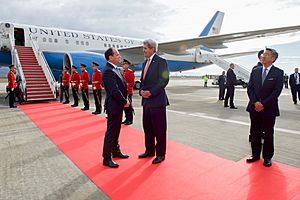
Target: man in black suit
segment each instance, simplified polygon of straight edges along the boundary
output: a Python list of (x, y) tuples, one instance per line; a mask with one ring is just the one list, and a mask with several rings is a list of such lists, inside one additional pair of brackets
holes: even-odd
[(121, 61), (121, 57), (117, 49), (113, 48), (109, 48), (105, 53), (105, 57), (107, 61), (106, 67), (104, 67), (102, 80), (106, 91), (106, 96), (104, 108), (105, 108), (107, 115), (107, 129), (105, 135), (103, 150), (103, 165), (113, 168), (119, 167), (119, 165), (113, 161), (111, 157), (118, 158), (128, 158), (129, 156), (121, 152), (119, 142), (118, 143), (119, 138), (122, 120), (122, 115), (124, 108), (129, 106), (129, 103), (127, 99), (127, 90), (126, 83), (120, 71), (117, 66)]
[(228, 105), (228, 101), (230, 98), (230, 109), (237, 109), (234, 104), (234, 98), (235, 86), (237, 81), (236, 76), (233, 70), (234, 70), (235, 66), (232, 62), (229, 67), (230, 67), (227, 72), (227, 76), (226, 74), (227, 79), (226, 86), (227, 90), (224, 103), (224, 107), (229, 107)]
[(295, 73), (291, 74), (289, 79), (289, 83), (291, 88), (292, 97), (294, 104), (297, 104), (297, 92), (298, 94), (298, 98), (300, 102), (300, 78), (299, 69), (297, 68), (295, 68)]
[[(266, 49), (263, 54), (262, 62), (263, 66), (257, 68), (252, 71), (248, 85), (247, 91), (249, 99), (247, 110), (250, 114), (251, 126), (251, 133), (252, 135), (251, 140), (252, 156), (247, 159), (247, 163), (251, 163), (256, 161), (260, 159), (261, 149), (263, 154), (264, 162), (264, 166), (269, 167), (272, 165), (271, 160), (274, 154), (274, 141), (273, 137), (274, 133), (274, 127), (276, 118), (279, 114), (278, 98), (280, 95), (283, 88), (283, 70), (278, 68), (273, 65), (279, 54), (273, 49), (267, 48)], [(262, 141), (261, 134), (263, 131), (265, 135), (264, 138), (264, 142), (262, 146)]]
[[(150, 39), (143, 42), (144, 46), (143, 47), (144, 56), (148, 59), (143, 63), (141, 78), (141, 86), (139, 94), (142, 96), (143, 116), (143, 126), (145, 134), (145, 145), (146, 149), (144, 154), (139, 155), (139, 158), (143, 158), (152, 157), (156, 154), (156, 158), (152, 162), (153, 164), (157, 164), (162, 162), (165, 158), (166, 150), (166, 133), (167, 129), (166, 108), (169, 104), (165, 89), (169, 81), (169, 73), (168, 66), (166, 60), (162, 58), (156, 54), (157, 48), (157, 43)], [(156, 140), (156, 146), (155, 143), (155, 138)]]
[(219, 89), (219, 100), (224, 100), (225, 91), (226, 87), (226, 79), (225, 70), (224, 72), (223, 70), (222, 75), (220, 75), (218, 79)]
[(262, 55), (264, 52), (264, 50), (260, 50), (258, 53), (258, 55), (257, 55), (259, 60), (258, 63), (251, 69), (253, 70), (259, 67), (263, 66), (261, 61), (262, 59)]

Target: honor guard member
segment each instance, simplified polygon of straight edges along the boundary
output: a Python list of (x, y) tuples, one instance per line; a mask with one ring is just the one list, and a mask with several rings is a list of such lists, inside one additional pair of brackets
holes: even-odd
[(69, 95), (70, 79), (69, 69), (70, 70), (67, 66), (64, 69), (63, 78), (62, 76), (62, 81), (63, 91), (65, 95), (65, 102), (62, 104), (68, 104), (70, 103), (69, 99)]
[(101, 114), (102, 110), (102, 73), (98, 68), (99, 66), (100, 65), (94, 62), (92, 63), (92, 67), (94, 71), (92, 78), (92, 87), (94, 98), (95, 103), (96, 111), (91, 114)]
[(16, 108), (15, 104), (14, 106), (15, 98), (15, 90), (17, 86), (15, 75), (16, 71), (16, 67), (13, 65), (11, 65), (9, 66), (10, 70), (8, 73), (8, 86), (7, 86), (9, 94), (9, 104), (10, 108)]
[(73, 65), (72, 68), (71, 84), (72, 92), (74, 101), (74, 105), (73, 103), (72, 107), (77, 107), (79, 102), (79, 87), (81, 78), (80, 77), (79, 73), (77, 71), (77, 67)]
[(80, 68), (82, 72), (81, 77), (81, 85), (82, 97), (84, 104), (84, 108), (80, 109), (83, 110), (89, 110), (89, 97), (88, 88), (88, 84), (90, 80), (90, 78), (88, 72), (86, 70), (86, 65), (81, 63)]
[(123, 67), (124, 71), (123, 72), (123, 76), (126, 82), (127, 86), (128, 95), (128, 99), (130, 103), (130, 106), (125, 108), (124, 107), (125, 117), (125, 121), (122, 123), (125, 125), (131, 125), (133, 122), (133, 116), (134, 110), (132, 104), (133, 88), (135, 84), (135, 77), (134, 73), (129, 67), (131, 63), (128, 60), (124, 59), (123, 62)]

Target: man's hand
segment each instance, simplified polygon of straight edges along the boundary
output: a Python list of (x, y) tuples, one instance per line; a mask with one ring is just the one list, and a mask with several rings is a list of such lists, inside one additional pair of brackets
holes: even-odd
[(152, 95), (150, 91), (147, 91), (141, 90), (141, 96), (144, 98), (148, 98)]
[(256, 102), (255, 105), (255, 111), (260, 112), (264, 109), (264, 107), (262, 103), (260, 102)]
[(127, 99), (127, 102), (124, 106), (124, 108), (126, 108), (130, 107), (130, 103)]

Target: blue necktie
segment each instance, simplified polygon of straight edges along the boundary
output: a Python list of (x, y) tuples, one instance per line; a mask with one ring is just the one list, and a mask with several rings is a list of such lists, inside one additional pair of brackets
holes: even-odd
[(265, 68), (262, 75), (262, 83), (263, 85), (266, 78), (267, 74), (267, 69)]

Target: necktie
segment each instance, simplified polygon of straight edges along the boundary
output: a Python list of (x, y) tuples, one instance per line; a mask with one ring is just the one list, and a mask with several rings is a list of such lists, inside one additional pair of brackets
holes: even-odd
[(151, 61), (149, 57), (148, 60), (144, 69), (143, 80), (145, 80), (146, 75), (149, 68)]
[(298, 75), (298, 73), (295, 73), (295, 78), (296, 82), (295, 80), (296, 84), (299, 84)]
[(263, 85), (266, 78), (267, 74), (267, 68), (265, 68), (262, 75), (262, 83)]

